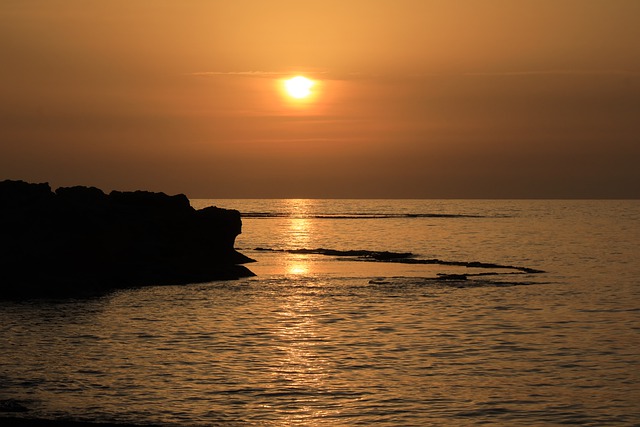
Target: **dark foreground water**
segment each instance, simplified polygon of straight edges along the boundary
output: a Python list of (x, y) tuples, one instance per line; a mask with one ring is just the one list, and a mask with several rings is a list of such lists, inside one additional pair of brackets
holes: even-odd
[(0, 302), (0, 399), (16, 399), (31, 410), (23, 416), (174, 425), (299, 426), (558, 425), (640, 425), (640, 201), (495, 201), (193, 200), (193, 206), (215, 205), (242, 210), (244, 227), (236, 246), (259, 263), (248, 265), (259, 276), (243, 280), (123, 291), (89, 300)]

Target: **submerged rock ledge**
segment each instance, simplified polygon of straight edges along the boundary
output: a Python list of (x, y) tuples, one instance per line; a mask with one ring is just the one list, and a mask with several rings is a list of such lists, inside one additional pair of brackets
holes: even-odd
[(195, 211), (184, 194), (170, 196), (165, 194), (145, 191), (126, 192), (112, 191), (109, 195), (94, 187), (62, 187), (53, 192), (48, 183), (35, 184), (8, 180), (0, 183), (0, 298), (84, 295), (113, 289), (152, 285), (181, 284), (248, 277), (255, 275), (241, 264), (254, 261), (234, 250), (235, 237), (241, 233), (241, 220), (239, 211), (210, 207)]
[[(339, 257), (348, 257), (355, 261), (368, 261), (410, 264), (457, 266), (472, 268), (481, 268), (506, 269), (515, 270), (522, 273), (534, 274), (545, 273), (544, 271), (527, 267), (505, 265), (475, 261), (449, 261), (437, 259), (416, 259), (414, 254), (407, 252), (374, 251), (366, 250), (338, 250), (322, 248), (310, 249), (305, 248), (293, 249), (274, 249), (257, 247), (255, 251), (282, 252), (296, 254), (311, 254), (332, 256)], [(475, 275), (488, 273), (476, 273)]]

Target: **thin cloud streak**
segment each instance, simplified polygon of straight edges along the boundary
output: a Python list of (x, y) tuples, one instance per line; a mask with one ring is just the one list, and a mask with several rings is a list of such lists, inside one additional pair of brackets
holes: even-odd
[(291, 73), (280, 72), (260, 71), (203, 71), (201, 72), (197, 72), (189, 73), (189, 75), (198, 76), (208, 76), (231, 75), (256, 77), (269, 76), (274, 76), (287, 75)]
[(463, 75), (474, 76), (538, 76), (536, 75), (545, 76), (550, 76), (557, 75), (561, 76), (566, 75), (592, 75), (596, 76), (600, 75), (604, 76), (608, 75), (631, 76), (635, 76), (640, 75), (640, 71), (620, 70), (539, 70), (535, 71), (517, 71), (495, 72), (480, 72), (466, 73)]
[(507, 77), (512, 76), (640, 76), (640, 71), (626, 70), (577, 70), (533, 70), (511, 71), (483, 72), (449, 73), (419, 73), (397, 74), (383, 73), (349, 72), (344, 73), (325, 71), (306, 71), (302, 70), (288, 71), (205, 71), (188, 73), (188, 75), (202, 77), (231, 76), (263, 78), (276, 77), (286, 77), (298, 74), (303, 74), (312, 77), (321, 77), (326, 80), (368, 80), (373, 79), (390, 80), (395, 80), (399, 78), (415, 78), (469, 76), (494, 76), (498, 77), (503, 76)]
[(310, 70), (299, 69), (290, 71), (203, 71), (188, 73), (189, 76), (204, 77), (231, 76), (262, 78), (287, 77), (302, 74), (314, 78), (318, 78), (322, 77), (325, 80), (347, 80), (368, 79), (372, 78), (385, 77), (385, 75), (360, 72), (351, 72), (345, 73), (325, 71), (316, 71)]

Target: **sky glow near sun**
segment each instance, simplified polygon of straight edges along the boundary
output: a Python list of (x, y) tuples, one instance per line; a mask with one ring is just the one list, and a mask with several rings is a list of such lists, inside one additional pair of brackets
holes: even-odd
[(640, 54), (640, 0), (462, 0), (458, 2), (337, 0), (288, 0), (198, 1), (142, 0), (123, 2), (67, 0), (64, 8), (49, 0), (31, 0), (27, 2), (0, 1), (0, 81), (9, 83), (0, 86), (0, 178), (50, 183), (51, 187), (89, 185), (108, 190), (142, 189), (202, 198), (640, 198), (640, 143)]

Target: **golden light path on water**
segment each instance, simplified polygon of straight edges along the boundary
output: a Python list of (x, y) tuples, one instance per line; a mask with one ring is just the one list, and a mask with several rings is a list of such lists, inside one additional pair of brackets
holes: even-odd
[[(278, 350), (283, 356), (280, 360), (279, 366), (273, 371), (274, 383), (285, 384), (287, 389), (294, 390), (326, 390), (331, 368), (329, 359), (318, 352), (318, 347), (326, 340), (317, 333), (321, 329), (317, 323), (319, 318), (313, 313), (320, 313), (326, 309), (318, 298), (310, 298), (306, 295), (300, 294), (290, 294), (280, 303), (279, 316), (275, 333), (279, 344)], [(320, 420), (328, 415), (327, 409), (318, 407), (318, 398), (301, 396), (298, 400), (298, 404), (285, 414), (281, 414), (283, 425), (316, 425), (313, 420)]]
[[(297, 249), (308, 248), (308, 244), (312, 241), (314, 232), (312, 223), (307, 217), (310, 212), (310, 206), (314, 201), (305, 199), (287, 199), (288, 207), (293, 214), (289, 220), (289, 233), (291, 238), (290, 244), (292, 248)], [(302, 255), (296, 255), (288, 258), (286, 267), (286, 273), (292, 275), (297, 275), (308, 274), (310, 271), (310, 264), (308, 256)]]
[[(279, 349), (283, 354), (279, 368), (274, 372), (275, 382), (285, 382), (291, 389), (308, 390), (321, 390), (326, 388), (325, 382), (330, 373), (329, 360), (318, 353), (317, 347), (325, 340), (318, 335), (319, 328), (317, 314), (326, 311), (320, 299), (311, 297), (305, 293), (289, 293), (280, 303), (278, 325), (276, 334), (281, 345)], [(314, 230), (312, 221), (307, 217), (310, 213), (313, 200), (303, 199), (288, 199), (287, 208), (292, 214), (288, 221), (288, 231), (290, 248), (307, 248), (313, 239)], [(282, 425), (296, 425), (315, 426), (314, 420), (320, 420), (332, 414), (324, 408), (319, 410), (316, 399), (293, 410), (281, 419)], [(307, 255), (291, 255), (286, 259), (285, 274), (301, 277), (312, 272), (311, 263)], [(334, 412), (340, 412), (337, 407)]]

